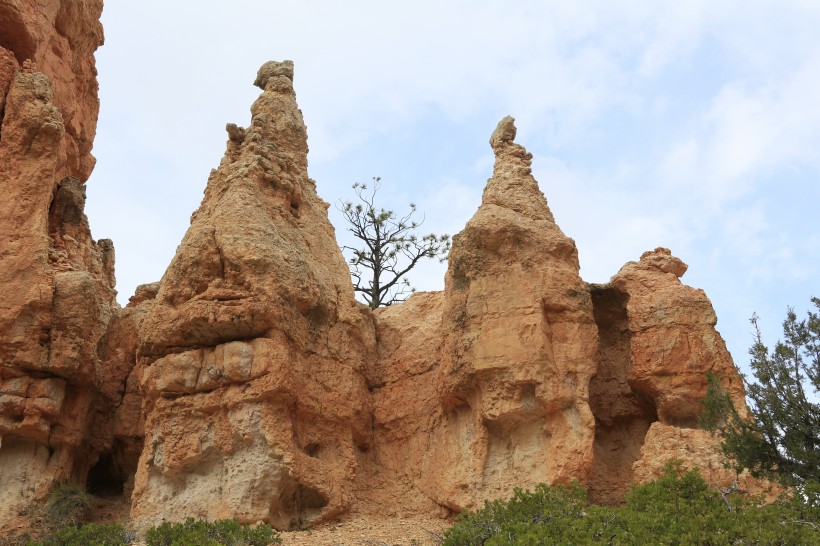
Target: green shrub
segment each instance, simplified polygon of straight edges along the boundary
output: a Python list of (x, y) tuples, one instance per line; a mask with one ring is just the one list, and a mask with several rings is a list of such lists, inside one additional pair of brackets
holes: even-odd
[(43, 542), (29, 542), (26, 546), (124, 546), (131, 543), (133, 535), (117, 524), (98, 525), (94, 524), (88, 524), (81, 527), (66, 527), (53, 534), (51, 538)]
[(185, 522), (179, 523), (165, 522), (158, 526), (148, 530), (145, 535), (146, 546), (266, 546), (272, 543), (281, 543), (278, 532), (265, 523), (253, 528), (246, 524), (241, 524), (236, 520), (222, 520), (211, 522), (189, 518)]
[(537, 485), (534, 492), (515, 488), (513, 497), (507, 501), (485, 501), (484, 508), (475, 512), (465, 511), (458, 516), (459, 523), (445, 533), (445, 545), (460, 545), (507, 544), (517, 537), (522, 538), (528, 535), (531, 527), (538, 528), (540, 532), (546, 533), (556, 541), (563, 540), (567, 543), (572, 543), (569, 537), (574, 535), (576, 524), (581, 517), (587, 504), (585, 491), (575, 482), (569, 487), (562, 486), (550, 487), (543, 484)]
[(571, 487), (538, 485), (534, 492), (517, 490), (509, 501), (486, 502), (484, 508), (474, 512), (466, 511), (459, 515), (457, 524), (445, 532), (443, 546), (478, 546), (562, 544), (605, 544), (732, 545), (736, 544), (781, 545), (801, 545), (820, 544), (820, 487), (807, 487), (803, 493), (768, 504), (759, 504), (753, 499), (731, 498), (731, 512), (720, 492), (706, 484), (697, 470), (683, 472), (678, 464), (670, 464), (661, 478), (648, 484), (633, 487), (621, 507), (602, 507), (588, 503), (585, 491), (575, 483)]
[(44, 514), (47, 521), (53, 528), (75, 527), (84, 521), (91, 507), (92, 498), (83, 487), (73, 482), (64, 482), (55, 484), (49, 493), (44, 509)]

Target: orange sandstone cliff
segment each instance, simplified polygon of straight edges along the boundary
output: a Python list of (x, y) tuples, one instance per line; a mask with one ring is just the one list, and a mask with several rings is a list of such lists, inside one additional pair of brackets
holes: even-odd
[(140, 521), (158, 521), (174, 513), (212, 518), (237, 516), (250, 521), (265, 520), (286, 528), (341, 514), (352, 506), (351, 486), (356, 472), (356, 452), (370, 447), (373, 408), (362, 369), (376, 352), (372, 320), (353, 297), (353, 288), (326, 214), (327, 208), (307, 175), (307, 134), (294, 98), (292, 63), (270, 63), (261, 68), (255, 84), (264, 90), (251, 108), (252, 118), (248, 129), (229, 125), (228, 149), (218, 169), (211, 174), (204, 199), (160, 284), (152, 309), (140, 328), (138, 354), (144, 370), (141, 381), (145, 418), (145, 442), (136, 477), (132, 515)]
[(280, 528), (301, 527), (345, 515), (443, 515), (511, 494), (513, 488), (581, 480), (597, 503), (619, 503), (631, 483), (653, 479), (672, 458), (701, 468), (707, 479), (723, 487), (735, 479), (714, 451), (715, 440), (696, 425), (708, 370), (719, 373), (733, 398), (743, 406), (743, 385), (715, 326), (717, 318), (704, 292), (680, 283), (687, 265), (660, 247), (627, 264), (604, 286), (582, 281), (576, 244), (559, 229), (529, 167), (533, 156), (517, 143), (513, 118), (503, 118), (489, 140), (496, 162), (478, 211), (454, 239), (443, 292), (415, 294), (405, 303), (373, 311), (357, 302), (322, 199), (307, 172), (307, 133), (295, 99), (293, 63), (268, 62), (259, 71), (255, 83), (261, 90), (246, 128), (229, 123), (227, 148), (170, 266), (160, 282), (141, 286), (124, 309), (115, 304), (113, 243), (93, 240), (83, 210), (97, 111), (94, 51), (102, 42), (99, 0), (0, 1), (0, 189), (5, 197), (0, 231), (0, 529), (20, 524), (29, 504), (42, 500), (56, 481), (77, 480), (94, 493), (123, 497), (137, 526), (192, 516), (269, 522)]
[(102, 43), (101, 0), (57, 0), (34, 2), (0, 0), (0, 191), (3, 212), (0, 216), (0, 499), (0, 523), (11, 521), (33, 500), (42, 498), (54, 482), (72, 479), (84, 481), (91, 465), (106, 442), (95, 429), (96, 409), (107, 405), (106, 395), (118, 396), (97, 350), (116, 311), (114, 284), (114, 250), (110, 240), (93, 241), (84, 212), (85, 182), (94, 164), (90, 151), (96, 127), (98, 104), (93, 52)]

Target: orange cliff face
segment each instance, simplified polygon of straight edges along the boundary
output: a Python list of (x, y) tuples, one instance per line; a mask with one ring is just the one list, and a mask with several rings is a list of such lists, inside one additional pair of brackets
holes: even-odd
[[(97, 108), (93, 51), (102, 41), (99, 1), (0, 2), (0, 189), (8, 198), (0, 219), (0, 498), (0, 529), (23, 525), (27, 505), (42, 500), (54, 482), (74, 479), (95, 492), (121, 494), (138, 526), (193, 516), (269, 522), (280, 528), (303, 527), (350, 513), (361, 516), (444, 515), (512, 494), (513, 488), (581, 480), (597, 503), (619, 503), (631, 483), (651, 480), (671, 458), (699, 467), (712, 483), (726, 487), (734, 478), (714, 451), (716, 440), (696, 424), (707, 371), (718, 372), (735, 401), (743, 407), (743, 386), (716, 327), (716, 316), (704, 293), (680, 283), (687, 266), (661, 247), (624, 266), (607, 285), (589, 285), (580, 278), (577, 248), (557, 225), (530, 169), (532, 156), (516, 142), (514, 119), (503, 118), (489, 140), (497, 160), (479, 209), (453, 241), (444, 291), (415, 294), (405, 303), (373, 311), (357, 302), (326, 208), (307, 172), (307, 133), (294, 95), (292, 62), (266, 62), (254, 82), (262, 89), (246, 129), (229, 123), (226, 154), (209, 178), (202, 202), (161, 282), (141, 286), (124, 310), (115, 303), (113, 243), (93, 240), (83, 210)], [(744, 489), (767, 487), (743, 477)]]
[(657, 476), (665, 461), (679, 457), (689, 466), (707, 465), (706, 477), (723, 486), (733, 481), (715, 466), (714, 439), (696, 426), (707, 371), (720, 372), (738, 404), (743, 402), (742, 386), (715, 326), (714, 312), (704, 294), (679, 282), (687, 266), (662, 248), (623, 268), (609, 285), (589, 285), (580, 278), (576, 246), (558, 227), (530, 170), (531, 155), (516, 143), (513, 118), (502, 119), (490, 140), (497, 160), (479, 209), (453, 243), (444, 292), (416, 294), (405, 303), (373, 311), (353, 300), (347, 269), (336, 246), (326, 210), (306, 172), (306, 132), (294, 99), (292, 63), (266, 63), (256, 81), (264, 91), (254, 104), (250, 128), (229, 125), (227, 152), (208, 182), (204, 198), (138, 333), (146, 440), (135, 481), (132, 515), (140, 525), (188, 515), (270, 521), (281, 528), (309, 525), (345, 514), (445, 514), (511, 495), (513, 488), (581, 480), (597, 502), (619, 503), (631, 483)]
[[(94, 166), (94, 159), (90, 153), (95, 136), (99, 105), (94, 52), (103, 42), (103, 30), (99, 20), (102, 10), (102, 0), (60, 0), (26, 1), (0, 0), (0, 95), (4, 95), (13, 77), (14, 70), (29, 62), (31, 68), (48, 76), (53, 90), (53, 104), (60, 111), (64, 128), (55, 157), (55, 178), (57, 182), (69, 176), (85, 181), (89, 177)], [(4, 102), (0, 97), (0, 112)]]
[[(54, 482), (71, 479), (84, 480), (99, 451), (106, 448), (102, 434), (93, 427), (98, 409), (115, 405), (103, 395), (103, 385), (113, 380), (97, 354), (110, 322), (116, 314), (113, 246), (109, 240), (93, 241), (83, 209), (85, 201), (85, 182), (95, 162), (90, 152), (96, 127), (98, 104), (93, 52), (102, 43), (101, 0), (23, 2), (0, 0), (0, 188), (4, 209), (0, 219), (0, 469), (0, 524), (12, 523), (31, 500), (42, 499)], [(108, 394), (118, 398), (117, 388)]]
[[(531, 487), (540, 482), (586, 481), (592, 460), (594, 421), (588, 402), (588, 384), (597, 367), (597, 333), (589, 292), (580, 277), (576, 245), (560, 231), (530, 170), (531, 155), (513, 141), (516, 131), (511, 117), (501, 120), (490, 141), (497, 157), (493, 175), (487, 184), (480, 208), (453, 241), (444, 293), (414, 296), (404, 305), (377, 312), (380, 340), (387, 340), (379, 352), (387, 357), (378, 364), (384, 384), (374, 391), (376, 438), (386, 463), (409, 477), (436, 502), (453, 510), (481, 505), (483, 499), (509, 496), (513, 487)], [(380, 334), (407, 331), (407, 337)], [(424, 371), (403, 370), (408, 365)]]
[(375, 353), (374, 325), (365, 307), (355, 301), (347, 270), (326, 215), (328, 205), (317, 196), (314, 182), (307, 177), (307, 133), (295, 100), (292, 62), (270, 63), (261, 67), (255, 84), (264, 90), (251, 108), (252, 120), (247, 129), (229, 125), (229, 145), (218, 169), (211, 173), (202, 203), (159, 286), (154, 303), (140, 330), (139, 360), (145, 370), (140, 381), (145, 415), (145, 444), (136, 476), (132, 514), (142, 525), (185, 514), (212, 519), (236, 516), (245, 521), (267, 520), (282, 528), (302, 526), (339, 515), (350, 509), (357, 454), (371, 447), (372, 403), (363, 370)]

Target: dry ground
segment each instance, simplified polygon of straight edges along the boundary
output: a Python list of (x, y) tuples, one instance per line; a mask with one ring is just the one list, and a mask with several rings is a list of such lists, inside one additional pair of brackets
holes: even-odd
[(282, 533), (282, 546), (431, 546), (439, 544), (439, 538), (450, 523), (441, 519), (419, 518), (366, 519), (362, 518), (352, 518), (345, 521), (327, 524), (305, 531), (294, 531)]
[[(282, 546), (435, 546), (439, 544), (443, 531), (452, 525), (452, 520), (439, 518), (391, 516), (380, 517), (369, 514), (353, 514), (340, 521), (323, 524), (308, 530), (282, 532)], [(119, 523), (127, 526), (130, 504), (121, 498), (111, 499), (94, 498), (90, 520), (100, 524), (107, 523)], [(0, 545), (15, 543), (0, 537)], [(17, 531), (32, 530), (21, 526)], [(45, 538), (39, 533), (32, 533), (38, 538)], [(140, 546), (145, 543), (137, 543), (133, 546)]]

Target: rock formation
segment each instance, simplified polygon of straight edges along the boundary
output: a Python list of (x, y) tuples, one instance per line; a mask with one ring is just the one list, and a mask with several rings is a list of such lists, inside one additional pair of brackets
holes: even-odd
[[(597, 368), (597, 333), (589, 291), (580, 277), (576, 246), (556, 225), (546, 201), (530, 171), (531, 154), (513, 142), (516, 132), (512, 117), (501, 120), (490, 141), (496, 155), (494, 174), (487, 184), (480, 209), (453, 240), (444, 294), (412, 297), (401, 311), (379, 311), (380, 382), (385, 383), (374, 390), (376, 446), (380, 446), (386, 464), (394, 464), (438, 503), (454, 510), (479, 505), (484, 499), (510, 495), (512, 486), (531, 487), (540, 482), (552, 483), (586, 479), (592, 459), (594, 423), (588, 400), (588, 385)], [(385, 333), (407, 331), (405, 338)]]
[(680, 448), (646, 431), (659, 427), (702, 439), (684, 460), (693, 464), (714, 447), (695, 429), (707, 371), (720, 372), (738, 403), (743, 401), (742, 387), (715, 327), (714, 311), (702, 292), (679, 283), (686, 266), (665, 248), (646, 253), (638, 263), (628, 263), (609, 285), (589, 285), (580, 278), (577, 249), (558, 227), (530, 171), (531, 155), (516, 143), (513, 118), (502, 119), (490, 140), (497, 160), (479, 209), (453, 243), (444, 292), (417, 294), (403, 304), (371, 312), (353, 301), (350, 283), (322, 203), (306, 173), (306, 133), (294, 99), (290, 62), (263, 65), (256, 83), (265, 90), (253, 107), (249, 129), (228, 125), (228, 147), (219, 169), (212, 173), (202, 202), (138, 334), (146, 440), (136, 478), (132, 515), (143, 524), (174, 514), (268, 520), (281, 527), (310, 524), (350, 510), (400, 513), (454, 511), (511, 494), (512, 488), (582, 480), (598, 502), (618, 503), (634, 479), (651, 479)]
[[(83, 181), (87, 180), (94, 166), (94, 159), (90, 153), (95, 135), (99, 105), (94, 52), (103, 42), (103, 31), (99, 19), (102, 9), (102, 0), (50, 0), (38, 1), (0, 0), (0, 95), (4, 95), (15, 69), (27, 63), (31, 70), (37, 70), (47, 75), (53, 88), (53, 104), (61, 113), (64, 130), (56, 151), (54, 179), (58, 182), (69, 175)], [(0, 99), (0, 112), (4, 102)]]
[[(596, 420), (595, 458), (590, 479), (591, 499), (600, 502), (616, 502), (622, 499), (633, 479), (633, 472), (644, 472), (648, 459), (666, 452), (667, 443), (653, 443), (656, 434), (646, 436), (650, 427), (672, 427), (679, 431), (695, 429), (706, 387), (706, 374), (711, 371), (720, 375), (738, 407), (745, 408), (743, 387), (723, 340), (714, 328), (717, 321), (714, 311), (704, 292), (682, 284), (679, 278), (687, 271), (687, 265), (663, 247), (642, 254), (639, 262), (629, 262), (612, 279), (609, 285), (591, 285), (601, 353), (599, 371), (590, 384), (590, 404)], [(697, 452), (703, 455), (713, 450), (714, 445), (701, 442), (702, 446)], [(661, 464), (654, 469), (656, 477), (662, 469)], [(696, 457), (689, 457), (687, 462), (697, 463)]]
[[(712, 437), (696, 425), (707, 371), (718, 372), (735, 401), (743, 408), (743, 386), (715, 326), (717, 317), (704, 293), (680, 283), (687, 266), (661, 247), (624, 266), (607, 285), (589, 285), (580, 278), (576, 244), (559, 229), (529, 167), (533, 156), (516, 143), (514, 119), (503, 118), (489, 140), (496, 160), (478, 211), (454, 239), (443, 292), (416, 294), (405, 303), (373, 311), (355, 301), (348, 271), (314, 182), (307, 176), (307, 132), (295, 99), (292, 62), (268, 62), (259, 71), (255, 84), (262, 89), (246, 129), (229, 123), (226, 154), (209, 178), (202, 203), (161, 282), (140, 286), (124, 310), (115, 304), (113, 244), (93, 240), (83, 210), (97, 111), (93, 50), (101, 43), (100, 0), (0, 1), (0, 190), (9, 204), (0, 217), (0, 498), (0, 528), (10, 527), (30, 502), (43, 499), (55, 481), (74, 479), (96, 494), (123, 495), (138, 526), (189, 517), (265, 520), (282, 529), (309, 525), (347, 513), (395, 515), (447, 514), (513, 493), (512, 488), (581, 480), (597, 503), (619, 503), (631, 483), (653, 479), (672, 458), (700, 468), (711, 482), (725, 487), (734, 477), (720, 466)], [(742, 476), (747, 490), (761, 486)]]
[(307, 177), (307, 134), (294, 98), (292, 62), (270, 63), (261, 67), (255, 84), (264, 90), (253, 106), (251, 124), (246, 130), (229, 124), (227, 151), (218, 169), (212, 172), (202, 204), (192, 217), (191, 225), (161, 283), (153, 306), (139, 333), (146, 437), (136, 479), (132, 516), (143, 521), (159, 521), (172, 513), (212, 518), (234, 516), (250, 521), (265, 520), (286, 528), (337, 515), (350, 508), (356, 453), (370, 446), (371, 402), (362, 370), (376, 349), (371, 319), (353, 297), (353, 289), (326, 213), (328, 205), (317, 196), (314, 182)]
[(94, 163), (90, 153), (98, 110), (93, 52), (103, 39), (99, 19), (102, 1), (72, 1), (20, 2), (1, 0), (0, 5), (0, 191), (6, 204), (0, 219), (0, 434), (0, 522), (9, 522), (31, 499), (42, 498), (55, 481), (73, 479), (84, 480), (98, 448), (95, 433), (89, 429), (98, 395), (107, 376), (96, 351), (112, 316), (116, 313), (112, 243), (107, 240), (93, 241), (84, 212), (85, 181)]

